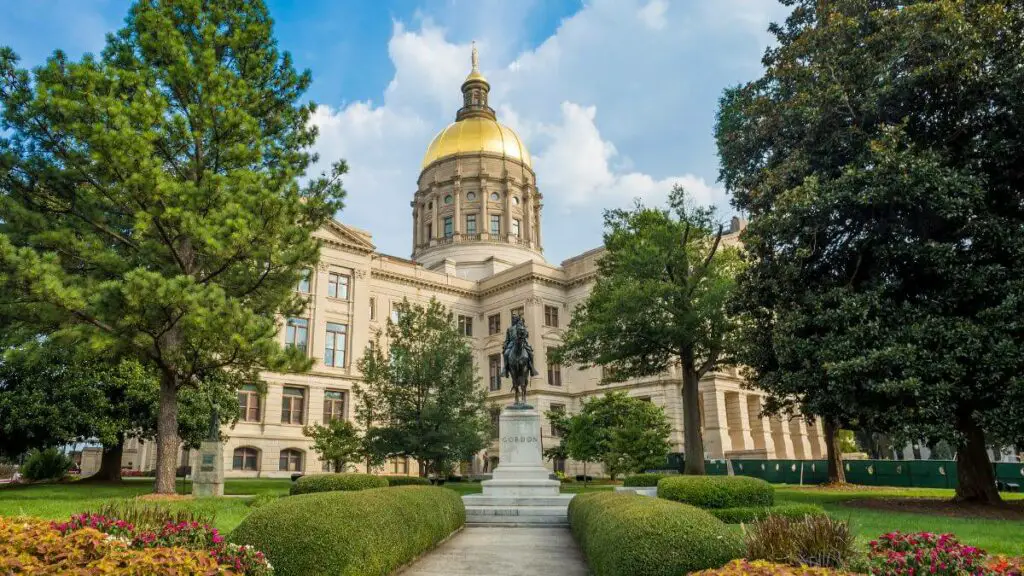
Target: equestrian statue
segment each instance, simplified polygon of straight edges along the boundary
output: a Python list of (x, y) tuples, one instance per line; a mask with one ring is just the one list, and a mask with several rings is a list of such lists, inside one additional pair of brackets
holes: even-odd
[(507, 330), (503, 350), (504, 369), (502, 376), (512, 378), (512, 389), (515, 395), (513, 407), (528, 408), (526, 402), (526, 391), (530, 377), (539, 376), (534, 367), (533, 357), (533, 350), (528, 341), (528, 331), (522, 318), (517, 314), (513, 314), (511, 324)]

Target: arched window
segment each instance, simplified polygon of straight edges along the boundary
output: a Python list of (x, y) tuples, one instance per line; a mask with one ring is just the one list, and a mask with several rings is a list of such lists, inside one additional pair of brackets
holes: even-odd
[(296, 449), (285, 449), (280, 452), (279, 470), (283, 471), (298, 472), (303, 472), (303, 453)]
[(519, 197), (517, 196), (513, 196), (512, 200), (514, 205), (519, 205), (520, 201)]
[(233, 453), (233, 464), (232, 469), (236, 470), (255, 471), (259, 469), (259, 451), (251, 447), (241, 447), (235, 449)]

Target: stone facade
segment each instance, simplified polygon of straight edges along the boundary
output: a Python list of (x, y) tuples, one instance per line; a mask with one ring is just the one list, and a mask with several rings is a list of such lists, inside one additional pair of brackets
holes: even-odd
[[(496, 407), (512, 402), (508, 380), (495, 379), (504, 335), (514, 310), (521, 311), (527, 324), (540, 376), (531, 381), (527, 400), (542, 412), (553, 410), (577, 411), (586, 399), (620, 389), (663, 407), (672, 424), (672, 451), (683, 451), (681, 375), (675, 367), (663, 375), (602, 386), (600, 369), (563, 368), (548, 364), (548, 350), (558, 345), (574, 309), (587, 299), (603, 249), (595, 249), (553, 266), (542, 257), (541, 197), (527, 152), (512, 130), (498, 123), (486, 100), (489, 86), (476, 67), (463, 85), (465, 105), (454, 122), (430, 146), (412, 203), (412, 260), (378, 253), (369, 233), (333, 220), (316, 234), (323, 244), (320, 263), (298, 290), (310, 294), (309, 310), (297, 323), (282, 318), (281, 344), (304, 341), (315, 366), (307, 374), (266, 374), (266, 395), (240, 391), (244, 419), (225, 432), (224, 463), (226, 477), (286, 477), (297, 471), (311, 473), (326, 470), (302, 432), (302, 426), (334, 417), (353, 418), (352, 387), (361, 379), (353, 361), (362, 354), (375, 331), (383, 329), (395, 306), (404, 299), (423, 304), (435, 297), (457, 316), (475, 352), (478, 374)], [(700, 384), (702, 418), (707, 457), (821, 458), (825, 454), (821, 430), (798, 419), (787, 421), (760, 417), (761, 393), (743, 388), (737, 370), (730, 368), (706, 375)], [(137, 469), (152, 470), (155, 464), (155, 444), (130, 442), (124, 456)], [(465, 466), (473, 473), (493, 470), (499, 451), (497, 442)], [(389, 474), (417, 474), (415, 462), (394, 461), (377, 471)], [(582, 465), (572, 462), (546, 463), (569, 474), (582, 473)], [(735, 243), (745, 223), (735, 218), (724, 243)], [(549, 421), (543, 424), (542, 446), (556, 445)], [(196, 459), (183, 453), (182, 463)]]

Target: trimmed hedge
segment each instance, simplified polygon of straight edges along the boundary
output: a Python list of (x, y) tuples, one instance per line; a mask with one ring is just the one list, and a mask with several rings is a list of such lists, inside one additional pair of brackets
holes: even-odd
[(707, 509), (710, 513), (727, 524), (747, 523), (764, 518), (770, 515), (799, 520), (807, 516), (826, 516), (825, 510), (819, 506), (811, 504), (792, 503), (794, 504), (782, 504), (770, 507), (738, 507), (714, 509)]
[(765, 507), (774, 505), (774, 488), (766, 481), (756, 478), (744, 476), (673, 476), (659, 480), (657, 493), (658, 497), (703, 508)]
[(577, 495), (570, 501), (568, 513), (571, 529), (586, 558), (592, 574), (599, 576), (676, 576), (698, 570), (719, 567), (732, 559), (742, 557), (745, 551), (741, 535), (707, 512), (688, 505), (622, 492), (595, 492)]
[(335, 474), (322, 474), (302, 476), (292, 483), (289, 493), (293, 495), (334, 491), (354, 491), (385, 487), (389, 485), (387, 480), (382, 477), (368, 474), (356, 474), (339, 473)]
[(661, 479), (667, 477), (672, 476), (667, 474), (653, 473), (645, 473), (626, 476), (623, 481), (623, 487), (656, 487)]
[(452, 490), (426, 486), (401, 487), (299, 495), (268, 504), (252, 512), (230, 535), (230, 542), (255, 546), (265, 554), (273, 566), (275, 576), (385, 576), (432, 548), (465, 524), (465, 510), (460, 496)]
[(429, 486), (430, 483), (429, 479), (417, 476), (388, 476), (383, 478), (385, 478), (389, 486), (393, 487), (397, 486), (416, 485)]

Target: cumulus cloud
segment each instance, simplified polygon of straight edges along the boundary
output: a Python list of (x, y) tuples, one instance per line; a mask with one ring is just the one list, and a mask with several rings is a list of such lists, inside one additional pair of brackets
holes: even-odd
[[(340, 108), (322, 107), (314, 119), (322, 134), (317, 146), (325, 165), (336, 158), (347, 158), (352, 170), (345, 183), (350, 197), (340, 219), (371, 231), (381, 251), (407, 256), (411, 245), (411, 201), (424, 152), (434, 134), (452, 121), (461, 101), (459, 87), (469, 68), (469, 42), (453, 42), (450, 37), (476, 38), (481, 54), (481, 68), (492, 84), (491, 104), (498, 110), (499, 119), (518, 131), (532, 153), (544, 204), (543, 226), (547, 258), (557, 262), (601, 243), (602, 209), (627, 205), (636, 197), (650, 204), (661, 203), (673, 184), (683, 184), (699, 203), (715, 204), (728, 213), (728, 202), (723, 190), (715, 185), (717, 158), (711, 133), (718, 96), (723, 88), (759, 75), (759, 56), (769, 41), (765, 28), (782, 13), (773, 0), (723, 0), (713, 3), (671, 3), (664, 0), (593, 0), (561, 23), (556, 32), (532, 49), (514, 52), (519, 40), (504, 35), (492, 16), (474, 15), (475, 3), (462, 6), (458, 18), (432, 14), (419, 19), (417, 28), (397, 21), (387, 49), (396, 71), (380, 102), (355, 102)], [(518, 14), (509, 2), (500, 14), (512, 24), (506, 34), (522, 34), (525, 5)], [(469, 31), (450, 26), (480, 26)]]

